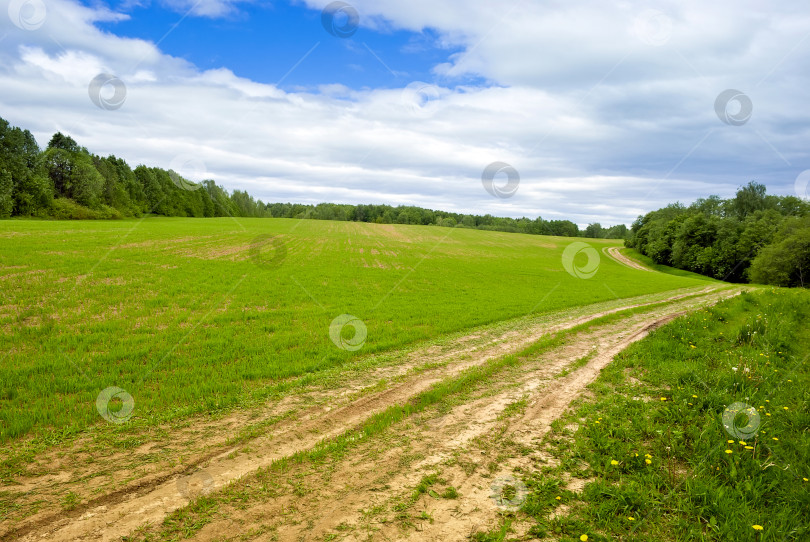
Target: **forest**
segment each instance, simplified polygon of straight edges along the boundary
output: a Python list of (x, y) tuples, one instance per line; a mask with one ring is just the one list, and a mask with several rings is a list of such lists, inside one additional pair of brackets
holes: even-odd
[(752, 181), (739, 189), (734, 198), (722, 199), (717, 196), (699, 199), (687, 207), (678, 202), (640, 217), (633, 224), (625, 245), (636, 249), (657, 263), (702, 274), (726, 281), (807, 287), (810, 282), (810, 203), (793, 196), (768, 195), (764, 185)]
[(629, 233), (626, 225), (603, 227), (597, 222), (581, 230), (573, 221), (499, 217), (438, 211), (412, 206), (334, 204), (265, 203), (240, 190), (229, 192), (212, 180), (206, 180), (198, 184), (191, 183), (173, 171), (139, 165), (133, 169), (122, 159), (113, 156), (103, 157), (92, 154), (69, 136), (58, 132), (53, 136), (45, 149), (41, 151), (31, 131), (12, 126), (0, 117), (0, 218), (29, 217), (60, 219), (109, 219), (139, 217), (149, 214), (182, 217), (267, 217), (430, 225), (521, 233), (577, 237), (622, 239)]

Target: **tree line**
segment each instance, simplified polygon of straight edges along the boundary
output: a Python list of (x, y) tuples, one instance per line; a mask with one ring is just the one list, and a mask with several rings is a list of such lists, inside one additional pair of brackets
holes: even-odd
[(500, 217), (439, 211), (413, 206), (322, 204), (265, 203), (240, 190), (229, 192), (209, 179), (196, 186), (173, 171), (140, 165), (132, 169), (124, 160), (114, 156), (102, 157), (91, 153), (68, 135), (56, 133), (42, 151), (30, 131), (11, 126), (0, 117), (0, 219), (15, 216), (66, 219), (104, 219), (138, 217), (148, 214), (182, 217), (264, 217), (351, 221), (393, 224), (411, 224), (469, 228), (520, 233), (578, 237), (623, 239), (629, 232), (624, 224), (606, 228), (595, 222), (582, 230), (572, 221)]
[(639, 217), (632, 226), (625, 245), (635, 248), (657, 263), (702, 274), (726, 281), (807, 287), (810, 282), (810, 203), (793, 196), (777, 196), (767, 194), (765, 186), (752, 181), (738, 190), (733, 198), (725, 199), (714, 196), (699, 199), (689, 206), (677, 202)]

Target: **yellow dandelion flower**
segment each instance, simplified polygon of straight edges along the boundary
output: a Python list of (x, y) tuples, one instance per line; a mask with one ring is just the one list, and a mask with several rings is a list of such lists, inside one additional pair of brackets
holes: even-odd
[(789, 410), (789, 408), (785, 406), (785, 407), (782, 408), (785, 410)]
[(628, 520), (630, 521), (634, 521), (636, 519), (632, 516), (628, 516)]
[(611, 460), (610, 464), (614, 466), (618, 465), (620, 463), (616, 460)]
[(771, 416), (771, 414), (770, 413), (766, 413), (766, 416)]
[(660, 399), (661, 401), (665, 401), (668, 399), (665, 397), (661, 397)]
[(726, 449), (725, 452), (727, 454), (731, 454), (734, 452), (730, 449)]
[(693, 403), (689, 402), (688, 405), (693, 406)]
[(752, 450), (755, 449), (751, 446), (745, 446), (745, 449), (748, 450)]
[(555, 499), (559, 501), (560, 499), (561, 501), (561, 496), (556, 496)]
[(650, 463), (651, 465), (651, 460), (649, 459), (645, 459), (645, 463), (649, 465)]
[(692, 398), (698, 398), (698, 396), (696, 395), (692, 395)]
[(589, 537), (585, 534), (584, 534), (580, 536), (580, 540), (583, 542), (587, 542), (588, 538)]
[(780, 440), (776, 437), (772, 437), (772, 440), (776, 441)]
[(747, 444), (746, 442), (741, 440), (740, 442), (739, 440), (739, 444), (741, 445), (745, 445)]
[(752, 526), (754, 530), (761, 531), (764, 529), (763, 526), (759, 525), (754, 525)]
[(735, 442), (732, 440), (728, 440), (727, 443), (732, 444)]
[(653, 457), (649, 454), (645, 454), (645, 457), (650, 458), (651, 458)]
[(807, 482), (808, 480), (809, 479), (805, 477), (804, 476), (803, 481)]

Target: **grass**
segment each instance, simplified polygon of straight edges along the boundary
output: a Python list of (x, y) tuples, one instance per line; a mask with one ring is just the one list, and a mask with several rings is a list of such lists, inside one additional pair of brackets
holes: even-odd
[(623, 248), (622, 253), (631, 258), (638, 261), (654, 271), (675, 276), (690, 278), (707, 282), (717, 283), (722, 282), (711, 277), (672, 267), (656, 263), (649, 257), (632, 248)]
[[(589, 280), (577, 279), (562, 268), (562, 251), (573, 239), (415, 226), (266, 219), (187, 219), (153, 218), (135, 221), (92, 222), (0, 221), (0, 323), (4, 331), (0, 338), (0, 443), (34, 434), (56, 443), (94, 424), (105, 423), (95, 405), (101, 391), (115, 385), (131, 396), (134, 408), (129, 416), (124, 400), (107, 417), (130, 423), (154, 423), (240, 406), (278, 392), (278, 387), (290, 379), (342, 366), (355, 357), (384, 352), (427, 339), (530, 314), (562, 310), (613, 299), (666, 291), (699, 284), (696, 279), (634, 271), (603, 257), (597, 274)], [(339, 349), (329, 336), (330, 324), (340, 314), (353, 314), (368, 330), (359, 350)], [(344, 327), (336, 340), (352, 346), (353, 326)], [(275, 238), (262, 249), (254, 241), (263, 235)], [(616, 245), (615, 241), (587, 240), (596, 247)]]
[[(576, 542), (584, 534), (592, 541), (623, 540), (735, 540), (739, 541), (806, 540), (810, 532), (807, 510), (810, 505), (810, 418), (807, 407), (810, 396), (810, 331), (805, 324), (810, 318), (810, 291), (775, 290), (746, 293), (724, 303), (680, 319), (660, 329), (620, 354), (591, 387), (592, 397), (580, 400), (565, 417), (556, 420), (544, 446), (558, 463), (535, 471), (524, 479), (531, 492), (521, 511), (533, 520), (530, 536)], [(563, 480), (577, 477), (586, 481), (581, 492), (567, 491)], [(757, 412), (742, 410), (735, 403), (750, 405)], [(494, 540), (499, 531), (493, 531), (480, 540)]]

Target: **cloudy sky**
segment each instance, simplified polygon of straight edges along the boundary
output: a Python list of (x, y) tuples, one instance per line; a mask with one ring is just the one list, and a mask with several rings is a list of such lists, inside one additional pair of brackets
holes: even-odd
[[(742, 1), (614, 2), (451, 0), (354, 0), (350, 2), (239, 0), (3, 0), (8, 9), (0, 12), (0, 117), (32, 131), (43, 147), (55, 131), (68, 133), (95, 153), (180, 171), (192, 180), (212, 178), (228, 189), (241, 188), (266, 201), (412, 204), (437, 209), (518, 217), (568, 218), (578, 223), (630, 224), (637, 215), (677, 200), (687, 202), (713, 194), (728, 196), (751, 179), (765, 183), (771, 193), (805, 195), (810, 163), (810, 7), (805, 0), (773, 3)], [(494, 161), (501, 164), (488, 191), (481, 176)]]

